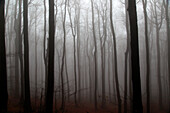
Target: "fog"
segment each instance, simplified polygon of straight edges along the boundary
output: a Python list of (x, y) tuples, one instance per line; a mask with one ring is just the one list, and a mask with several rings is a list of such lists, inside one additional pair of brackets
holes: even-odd
[[(112, 0), (112, 18), (111, 15), (110, 0), (54, 0), (54, 44), (54, 85), (53, 98), (53, 112), (82, 113), (90, 113), (99, 112), (104, 113), (108, 112), (131, 113), (133, 108), (133, 92), (132, 75), (131, 52), (131, 40), (133, 40), (130, 35), (130, 26), (128, 8), (128, 0)], [(141, 87), (141, 93), (143, 109), (143, 113), (167, 113), (170, 109), (170, 79), (169, 68), (170, 64), (169, 37), (170, 39), (167, 28), (170, 24), (167, 22), (170, 8), (166, 0), (136, 0), (136, 5), (138, 32), (140, 77)], [(30, 96), (32, 112), (43, 112), (47, 98), (46, 96), (48, 85), (50, 81), (49, 68), (50, 49), (52, 46), (52, 42), (50, 42), (50, 34), (53, 30), (50, 26), (51, 19), (49, 16), (49, 11), (51, 15), (49, 0), (28, 0), (28, 31), (29, 75)], [(5, 34), (7, 75), (8, 101), (8, 112), (23, 112), (23, 105), (25, 96), (25, 80), (25, 62), (24, 49), (25, 45), (24, 32), (24, 13), (23, 4), (19, 5), (19, 0), (5, 0)], [(147, 15), (144, 14), (144, 9), (143, 2), (147, 1), (146, 8)], [(147, 35), (148, 39), (146, 40), (146, 24), (147, 26)], [(112, 27), (111, 17), (113, 21), (113, 30)], [(19, 10), (21, 7), (21, 15)], [(145, 20), (146, 15), (147, 25)], [(140, 112), (133, 112), (136, 113), (142, 113)], [(146, 43), (148, 40), (148, 46)], [(150, 96), (148, 101), (148, 95)], [(121, 100), (119, 105), (119, 99)], [(147, 101), (149, 103), (149, 109)], [(96, 106), (98, 110), (96, 111)]]

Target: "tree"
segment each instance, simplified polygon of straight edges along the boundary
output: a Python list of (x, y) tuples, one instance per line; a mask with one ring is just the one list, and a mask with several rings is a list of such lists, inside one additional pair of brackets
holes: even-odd
[[(105, 52), (106, 47), (104, 46), (106, 46), (107, 30), (107, 0), (106, 1), (105, 3), (101, 3), (102, 10), (101, 13), (99, 9), (97, 9), (98, 17), (98, 24), (99, 34), (100, 42), (101, 58), (101, 66), (102, 82), (102, 108), (105, 108), (106, 99), (105, 98), (105, 74), (106, 70), (105, 65), (105, 59), (106, 59), (105, 55), (106, 51)], [(101, 28), (100, 21), (100, 14), (102, 19), (103, 34), (101, 36), (101, 30), (100, 26)], [(103, 4), (105, 5), (102, 5)]]
[(149, 43), (148, 28), (148, 21), (147, 16), (148, 18), (147, 9), (147, 0), (142, 0), (143, 8), (144, 17), (145, 25), (145, 37), (146, 51), (146, 86), (147, 100), (147, 113), (150, 113), (150, 61), (149, 63), (150, 59), (150, 55), (149, 46), (150, 48)]
[(43, 48), (43, 57), (45, 69), (45, 99), (47, 96), (46, 97), (47, 93), (47, 86), (48, 80), (47, 82), (48, 72), (48, 53), (49, 51), (48, 49), (49, 45), (48, 47), (49, 43), (47, 40), (46, 35), (46, 22), (47, 24), (46, 19), (46, 11), (47, 13), (46, 8), (46, 0), (44, 0), (44, 33)]
[(49, 50), (48, 59), (49, 57), (48, 62), (48, 69), (47, 84), (47, 89), (45, 101), (45, 112), (52, 113), (53, 111), (53, 100), (54, 84), (54, 41), (55, 43), (54, 38), (55, 34), (54, 19), (54, 0), (49, 0), (49, 42), (48, 46)]
[[(167, 40), (168, 44), (168, 63), (169, 77), (169, 88), (170, 86), (170, 30), (169, 25), (170, 27), (169, 20), (169, 14), (168, 16), (169, 12), (168, 6), (169, 2), (168, 1), (170, 0), (163, 0), (163, 3), (165, 11), (165, 16), (166, 24), (166, 28), (167, 32), (166, 30), (167, 36), (167, 38), (168, 42)], [(169, 101), (169, 113), (170, 113), (170, 99)]]
[(25, 95), (24, 100), (24, 111), (26, 112), (30, 112), (32, 108), (31, 107), (30, 93), (30, 89), (29, 74), (29, 49), (28, 34), (28, 1), (26, 0), (24, 0), (23, 5), (24, 10), (23, 8), (23, 13), (24, 21), (23, 19), (24, 25), (24, 29), (23, 27), (24, 33), (24, 79), (25, 87), (24, 92), (25, 90), (24, 95)]
[[(71, 14), (70, 1), (68, 2), (69, 6), (68, 10), (70, 22), (71, 31), (73, 38), (73, 44), (74, 48), (73, 46), (74, 52), (74, 79), (75, 77), (74, 85), (75, 89), (74, 100), (76, 107), (78, 105), (77, 102), (77, 77), (76, 66), (77, 68), (76, 61), (76, 32), (75, 27), (76, 29), (75, 25), (76, 23), (73, 24)], [(74, 22), (78, 21), (74, 19)]]
[(23, 55), (22, 49), (23, 51), (22, 41), (23, 43), (22, 39), (21, 28), (21, 12), (22, 2), (23, 1), (19, 0), (19, 7), (18, 22), (18, 38), (19, 44), (19, 48), (18, 52), (19, 50), (19, 55), (20, 67), (21, 81), (21, 85), (20, 83), (21, 88), (21, 92), (20, 103), (23, 104), (24, 100), (24, 68), (23, 57), (22, 53)]
[[(152, 0), (154, 1), (150, 1), (151, 5), (152, 5), (151, 10), (152, 11), (151, 14), (153, 15), (154, 19), (151, 20), (150, 18), (150, 21), (155, 24), (156, 28), (155, 31), (156, 29), (156, 39), (157, 55), (157, 72), (158, 80), (157, 78), (158, 82), (159, 98), (159, 106), (161, 110), (163, 108), (162, 97), (162, 88), (161, 73), (161, 55), (160, 51), (161, 53), (160, 42), (160, 31), (162, 26), (163, 20), (163, 15), (164, 11), (163, 6), (161, 1), (161, 3), (156, 0)], [(158, 12), (160, 12), (160, 16), (159, 16)], [(160, 19), (158, 18), (160, 17)]]
[(122, 109), (121, 105), (121, 101), (119, 87), (118, 73), (117, 62), (117, 52), (116, 39), (115, 30), (114, 29), (112, 17), (112, 0), (110, 0), (110, 16), (111, 30), (113, 38), (113, 44), (114, 48), (112, 49), (115, 49), (111, 51), (114, 51), (114, 55), (115, 67), (114, 65), (115, 75), (116, 88), (118, 103), (118, 112), (121, 113), (121, 109)]
[(95, 1), (91, 0), (92, 15), (92, 28), (93, 32), (94, 46), (94, 68), (95, 72), (94, 77), (95, 75), (95, 82), (94, 97), (94, 102), (95, 108), (97, 111), (97, 82), (98, 78), (97, 74), (98, 76), (97, 67), (97, 44), (95, 30), (94, 15), (94, 3), (93, 2)]
[(82, 0), (77, 0), (79, 1), (75, 1), (77, 2), (77, 7), (78, 9), (77, 14), (78, 12), (77, 17), (77, 24), (76, 22), (77, 26), (77, 60), (78, 70), (77, 68), (78, 74), (78, 78), (79, 76), (78, 83), (78, 87), (79, 85), (78, 90), (78, 99), (80, 103), (81, 97), (81, 75), (82, 77), (81, 72), (81, 66), (80, 51), (80, 44), (81, 46), (80, 39), (80, 1)]
[[(124, 71), (125, 69), (124, 73), (125, 77), (124, 82), (125, 80), (124, 87), (124, 91), (125, 89), (124, 94), (124, 113), (127, 113), (127, 91), (128, 83), (127, 85), (128, 70), (128, 62), (129, 60), (129, 65), (130, 63), (130, 40), (129, 25), (129, 18), (127, 10), (128, 6), (128, 2), (129, 1), (125, 0), (125, 20), (126, 26), (127, 40), (127, 44), (125, 54), (125, 67)], [(130, 73), (130, 65), (129, 66), (129, 78), (131, 76)], [(129, 59), (128, 57), (129, 55)], [(130, 80), (129, 82), (131, 82)]]
[(0, 112), (4, 113), (7, 112), (8, 98), (7, 83), (7, 75), (6, 60), (6, 55), (5, 40), (5, 11), (4, 13), (5, 9), (4, 8), (5, 4), (5, 0), (1, 0), (0, 3), (0, 89), (1, 93), (0, 94), (0, 98), (1, 102), (0, 103)]
[(62, 87), (62, 101), (61, 108), (59, 109), (64, 110), (65, 104), (65, 100), (64, 87), (64, 74), (63, 76), (64, 68), (65, 55), (66, 47), (66, 29), (65, 25), (66, 19), (66, 8), (67, 0), (65, 0), (64, 10), (64, 14), (63, 27), (64, 36), (63, 39), (64, 39), (63, 46), (62, 60), (61, 69), (61, 81), (62, 85), (61, 83)]
[(131, 112), (136, 113), (143, 113), (142, 99), (141, 92), (141, 86), (140, 73), (139, 56), (139, 52), (138, 35), (138, 30), (137, 19), (136, 4), (136, 0), (129, 0), (128, 3), (129, 7), (128, 8), (129, 15), (130, 27), (131, 43), (130, 45), (131, 47), (131, 54), (132, 70), (132, 79), (133, 95), (133, 111)]

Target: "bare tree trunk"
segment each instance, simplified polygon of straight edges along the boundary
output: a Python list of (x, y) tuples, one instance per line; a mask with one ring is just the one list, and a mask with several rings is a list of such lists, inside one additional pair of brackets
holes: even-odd
[(54, 90), (54, 50), (55, 34), (54, 19), (54, 0), (49, 0), (49, 45), (48, 43), (49, 49), (48, 66), (48, 70), (47, 85), (47, 91), (45, 103), (45, 112), (52, 113), (53, 111), (53, 98), (54, 94), (53, 96)]
[(21, 81), (21, 85), (20, 83), (21, 89), (21, 93), (20, 102), (21, 106), (24, 102), (24, 91), (25, 93), (24, 89), (24, 85), (25, 87), (24, 82), (24, 65), (23, 58), (23, 54), (22, 50), (23, 50), (22, 44), (23, 40), (22, 42), (21, 26), (21, 12), (22, 2), (23, 1), (19, 0), (19, 7), (18, 22), (18, 34), (19, 38), (18, 36), (19, 46), (19, 55), (20, 67)]
[(65, 105), (65, 100), (64, 87), (64, 74), (63, 76), (64, 68), (64, 61), (65, 57), (66, 45), (66, 28), (65, 24), (66, 18), (66, 8), (67, 0), (65, 0), (64, 16), (63, 25), (64, 36), (63, 39), (64, 37), (63, 48), (62, 59), (61, 72), (61, 76), (62, 90), (62, 101), (61, 108), (60, 109), (64, 111)]
[(69, 94), (70, 96), (70, 91), (69, 80), (67, 66), (67, 57), (66, 53), (67, 53), (65, 49), (65, 69), (67, 82), (67, 88), (68, 92), (67, 99), (68, 97), (68, 102), (70, 101), (70, 97)]
[(30, 90), (29, 74), (29, 46), (28, 31), (28, 1), (26, 0), (24, 0), (23, 6), (23, 10), (24, 24), (24, 29), (23, 27), (24, 33), (24, 75), (25, 87), (25, 91), (24, 106), (24, 111), (26, 112), (30, 112), (32, 110), (31, 105)]
[(111, 62), (110, 57), (110, 53), (111, 55), (110, 50), (110, 43), (108, 39), (108, 77), (109, 91), (109, 102), (111, 102), (111, 90), (110, 79), (110, 75), (111, 71), (110, 73), (111, 69), (110, 71), (111, 65), (110, 60)]
[(36, 105), (37, 91), (37, 75), (38, 77), (37, 73), (38, 75), (37, 70), (37, 48), (38, 44), (37, 35), (37, 8), (36, 6), (35, 17), (35, 107), (36, 109)]
[(118, 112), (121, 113), (121, 109), (122, 109), (121, 105), (121, 101), (119, 87), (118, 73), (117, 62), (117, 53), (116, 38), (113, 24), (112, 15), (112, 0), (110, 0), (110, 15), (111, 29), (113, 38), (113, 42), (114, 48), (113, 47), (114, 51), (114, 55), (115, 67), (115, 75), (116, 89), (117, 93), (118, 105)]
[(94, 16), (94, 6), (93, 8), (94, 4), (93, 2), (95, 1), (91, 0), (92, 15), (92, 21), (93, 31), (94, 45), (94, 50), (95, 48), (94, 53), (94, 61), (95, 65), (94, 66), (95, 70), (94, 68), (95, 72), (95, 83), (94, 96), (94, 102), (95, 108), (97, 111), (97, 91), (98, 87), (97, 86), (98, 82), (96, 81), (98, 81), (98, 77), (97, 64), (97, 44), (95, 30)]
[[(75, 91), (74, 98), (75, 106), (78, 106), (77, 101), (77, 73), (76, 69), (77, 65), (76, 60), (76, 31), (74, 26), (75, 26), (75, 22), (74, 25), (73, 27), (73, 24), (71, 16), (71, 10), (69, 2), (70, 3), (69, 1), (68, 5), (69, 3), (69, 9), (68, 10), (70, 22), (71, 30), (73, 38), (73, 47), (74, 51), (73, 49), (74, 53), (74, 62), (73, 60), (74, 64), (74, 79), (75, 77), (74, 85)], [(76, 20), (74, 18), (74, 23)]]
[(0, 112), (5, 112), (3, 113), (7, 112), (8, 100), (7, 82), (7, 75), (6, 60), (6, 56), (5, 41), (5, 8), (4, 10), (5, 4), (5, 0), (1, 0), (0, 3), (0, 92), (1, 90), (0, 97), (0, 101), (1, 99), (0, 106)]
[[(80, 54), (80, 6), (78, 6), (78, 15), (76, 16), (78, 16), (77, 19), (77, 59), (78, 69), (77, 67), (78, 71), (77, 69), (78, 73), (78, 77), (79, 77), (78, 84), (79, 88), (78, 86), (78, 100), (80, 103), (81, 99), (81, 90), (80, 92), (81, 88), (81, 75), (82, 77), (81, 72), (81, 67), (80, 63), (81, 65)], [(80, 2), (80, 1), (81, 0), (77, 1)], [(81, 3), (77, 4), (79, 5)]]
[(146, 51), (146, 86), (147, 100), (147, 113), (150, 113), (150, 61), (149, 63), (150, 59), (150, 57), (149, 53), (150, 55), (149, 48), (149, 42), (148, 31), (148, 27), (147, 12), (147, 8), (146, 10), (147, 6), (147, 0), (142, 0), (143, 5), (143, 9), (145, 24), (145, 37)]
[[(167, 40), (168, 44), (167, 42), (168, 46), (168, 68), (169, 78), (168, 76), (169, 80), (169, 89), (170, 87), (170, 30), (169, 25), (170, 27), (169, 18), (169, 14), (168, 16), (169, 12), (169, 8), (168, 10), (169, 6), (168, 8), (169, 0), (163, 0), (165, 11), (166, 27), (167, 33), (166, 31), (167, 35), (167, 38), (168, 42)], [(170, 98), (169, 101), (169, 111), (168, 112), (170, 113)], [(170, 92), (169, 95), (170, 97)]]
[(102, 81), (102, 108), (106, 107), (105, 106), (105, 66), (104, 62), (105, 58), (103, 57), (105, 57), (104, 52), (105, 54), (104, 49), (103, 45), (104, 47), (103, 42), (103, 40), (102, 42), (103, 38), (102, 40), (103, 36), (101, 36), (101, 31), (100, 26), (101, 28), (100, 23), (100, 13), (99, 9), (97, 10), (98, 16), (98, 24), (99, 32), (100, 44), (101, 58), (101, 67)]
[(139, 53), (138, 36), (138, 30), (137, 19), (136, 4), (136, 0), (129, 0), (128, 3), (128, 8), (130, 24), (131, 43), (131, 52), (132, 68), (132, 78), (133, 94), (133, 111), (131, 112), (136, 113), (143, 113), (142, 99), (141, 92), (141, 88), (140, 71), (139, 57)]
[(75, 83), (75, 96), (74, 94), (75, 98), (74, 96), (75, 105), (77, 106), (77, 76), (76, 72), (77, 74), (76, 69), (76, 52), (75, 39), (75, 35), (73, 36), (74, 48), (74, 69)]
[(159, 37), (160, 39), (159, 34), (162, 23), (158, 23), (158, 19), (157, 8), (157, 4), (155, 0), (154, 2), (154, 9), (155, 13), (154, 11), (155, 15), (155, 19), (156, 31), (156, 39), (157, 53), (157, 72), (158, 80), (157, 78), (158, 82), (158, 84), (159, 90), (158, 88), (159, 92), (159, 103), (160, 109), (163, 109), (162, 100), (162, 88), (161, 77), (160, 64), (161, 64), (160, 57), (160, 41)]
[[(127, 10), (128, 6), (128, 2), (129, 1), (125, 0), (125, 11), (126, 21), (125, 19), (126, 23), (126, 27), (127, 39), (127, 45), (125, 55), (125, 72), (124, 70), (125, 77), (124, 82), (125, 80), (124, 87), (124, 91), (125, 89), (124, 94), (124, 113), (127, 113), (127, 89), (128, 85), (127, 83), (128, 79), (127, 81), (128, 73), (128, 60), (130, 64), (130, 62), (128, 58), (128, 54), (130, 57), (130, 51), (129, 53), (130, 45), (130, 41), (129, 26), (129, 18)], [(129, 67), (129, 72), (130, 72), (130, 68)], [(130, 73), (129, 74), (130, 77)]]

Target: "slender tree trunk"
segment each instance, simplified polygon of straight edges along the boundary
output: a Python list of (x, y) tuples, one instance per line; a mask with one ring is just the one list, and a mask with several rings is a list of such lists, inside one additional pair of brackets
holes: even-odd
[(21, 93), (20, 102), (21, 106), (24, 102), (24, 91), (25, 93), (24, 88), (25, 84), (24, 83), (24, 65), (23, 58), (23, 54), (22, 50), (23, 50), (22, 44), (23, 40), (22, 42), (21, 26), (21, 12), (22, 2), (23, 1), (19, 0), (19, 7), (18, 22), (18, 34), (19, 38), (18, 36), (19, 44), (19, 54), (20, 68), (21, 80), (20, 78), (21, 84), (20, 83), (21, 89)]
[[(81, 72), (81, 67), (80, 63), (81, 65), (80, 54), (80, 44), (81, 46), (80, 41), (80, 6), (78, 6), (78, 13), (77, 17), (78, 15), (77, 20), (77, 59), (78, 69), (77, 67), (78, 71), (77, 69), (79, 79), (78, 82), (78, 87), (79, 85), (78, 90), (78, 100), (80, 103), (81, 99), (81, 91), (80, 93), (81, 87), (81, 75), (82, 77)], [(79, 1), (80, 3), (80, 0)]]
[(24, 75), (25, 87), (25, 91), (24, 95), (25, 93), (24, 104), (24, 111), (26, 112), (30, 112), (32, 110), (31, 105), (30, 90), (29, 74), (29, 46), (28, 31), (28, 1), (26, 0), (24, 0), (23, 6), (24, 10), (23, 8), (24, 25), (24, 29), (23, 27), (24, 33)]
[(0, 112), (4, 113), (7, 112), (8, 98), (7, 83), (7, 75), (6, 60), (6, 55), (5, 40), (5, 8), (4, 10), (5, 4), (5, 0), (1, 0), (0, 3), (0, 92), (1, 90), (0, 97), (0, 101), (1, 99), (0, 106)]
[[(127, 113), (127, 90), (128, 84), (127, 84), (128, 70), (128, 59), (129, 61), (128, 56), (130, 53), (129, 54), (130, 45), (129, 47), (130, 41), (129, 26), (129, 18), (127, 10), (128, 6), (128, 1), (126, 0), (125, 3), (125, 8), (126, 22), (126, 26), (127, 40), (127, 45), (125, 55), (125, 72), (124, 70), (125, 77), (124, 82), (125, 80), (124, 87), (125, 91), (124, 92), (124, 113)], [(130, 72), (129, 74), (130, 77)], [(130, 67), (129, 70), (130, 71)]]
[(95, 48), (94, 53), (94, 63), (95, 65), (94, 66), (95, 70), (94, 68), (95, 72), (95, 75), (94, 73), (95, 77), (95, 81), (94, 96), (94, 102), (95, 108), (97, 111), (97, 91), (98, 87), (97, 86), (98, 82), (96, 81), (98, 81), (98, 77), (97, 64), (97, 44), (95, 30), (94, 15), (94, 6), (93, 8), (94, 4), (93, 2), (95, 1), (91, 0), (92, 15), (92, 21), (93, 31), (94, 45), (94, 50)]
[(146, 86), (147, 100), (147, 113), (150, 113), (150, 64), (149, 59), (150, 61), (150, 57), (149, 53), (150, 55), (149, 48), (149, 42), (148, 31), (148, 27), (147, 12), (147, 8), (146, 10), (147, 6), (147, 0), (142, 0), (143, 5), (143, 9), (145, 24), (145, 37), (146, 51)]
[(161, 65), (160, 56), (160, 41), (159, 37), (160, 39), (159, 35), (160, 29), (158, 21), (157, 6), (156, 2), (154, 2), (154, 8), (155, 14), (155, 18), (156, 32), (156, 40), (157, 54), (157, 73), (158, 79), (157, 78), (158, 82), (159, 97), (159, 105), (160, 109), (163, 109), (162, 100), (162, 89), (161, 76), (160, 63)]
[[(167, 35), (167, 39), (168, 49), (168, 68), (169, 78), (168, 76), (169, 82), (169, 90), (170, 88), (170, 30), (169, 25), (170, 27), (169, 18), (169, 14), (168, 16), (169, 12), (169, 8), (168, 10), (169, 6), (168, 3), (169, 5), (169, 0), (163, 0), (165, 11), (166, 27), (167, 32), (166, 30)], [(170, 113), (170, 98), (169, 101), (169, 111), (168, 112)], [(170, 92), (169, 95), (170, 97)]]
[(113, 38), (113, 42), (114, 48), (113, 47), (114, 51), (114, 55), (115, 67), (115, 75), (116, 89), (117, 93), (118, 105), (118, 112), (121, 113), (121, 110), (122, 108), (120, 95), (119, 86), (118, 74), (117, 61), (117, 49), (116, 38), (113, 24), (112, 15), (112, 0), (110, 0), (110, 15), (111, 29)]
[(133, 94), (133, 111), (131, 112), (136, 113), (143, 113), (142, 98), (141, 92), (141, 88), (140, 71), (139, 57), (139, 53), (138, 36), (138, 30), (137, 19), (136, 4), (136, 0), (129, 0), (128, 3), (128, 8), (130, 24), (131, 43), (131, 52), (132, 68), (132, 78)]
[(68, 102), (70, 101), (70, 97), (69, 94), (70, 96), (70, 91), (69, 80), (67, 66), (67, 57), (66, 53), (67, 53), (65, 49), (65, 69), (67, 82), (67, 88), (68, 92), (67, 99), (68, 97)]
[(54, 94), (53, 96), (54, 90), (54, 46), (55, 38), (54, 40), (55, 34), (54, 19), (54, 0), (49, 0), (49, 42), (48, 46), (49, 50), (48, 69), (47, 86), (47, 90), (45, 104), (45, 112), (52, 113), (53, 111), (53, 98)]
[(74, 94), (75, 98), (74, 96), (75, 105), (77, 106), (77, 77), (76, 66), (77, 68), (76, 63), (76, 49), (75, 40), (75, 36), (73, 36), (74, 48), (74, 70), (75, 84), (75, 96)]
[(38, 77), (37, 72), (37, 48), (38, 44), (37, 37), (37, 9), (36, 7), (35, 16), (35, 109), (36, 107), (36, 102), (37, 98), (36, 100), (37, 96), (37, 75)]
[(98, 16), (98, 24), (99, 32), (100, 44), (101, 58), (101, 67), (102, 81), (102, 108), (106, 107), (105, 106), (105, 62), (104, 64), (105, 56), (105, 51), (104, 48), (106, 48), (102, 46), (104, 46), (103, 43), (102, 39), (103, 41), (102, 37), (103, 38), (101, 35), (101, 31), (100, 26), (101, 28), (100, 23), (100, 14), (99, 9), (97, 10)]
[(111, 91), (110, 78), (110, 72), (111, 74), (110, 70), (111, 71), (110, 69), (111, 65), (110, 60), (111, 62), (110, 57), (110, 45), (108, 41), (108, 77), (109, 91), (109, 102), (111, 102)]
[(47, 13), (46, 8), (46, 0), (44, 0), (44, 33), (43, 48), (43, 57), (44, 61), (45, 73), (45, 99), (47, 96), (46, 97), (47, 93), (47, 86), (48, 80), (47, 82), (48, 74), (48, 61), (47, 63), (48, 59), (48, 55), (49, 41), (47, 41), (46, 34), (46, 11)]
[(64, 70), (64, 61), (65, 57), (66, 45), (66, 28), (65, 24), (66, 20), (66, 8), (67, 0), (65, 0), (64, 16), (63, 25), (64, 36), (63, 39), (64, 37), (63, 48), (62, 59), (61, 72), (61, 76), (62, 90), (62, 101), (61, 108), (59, 109), (64, 110), (65, 104), (65, 100), (64, 87), (64, 78), (63, 74)]
[(156, 38), (157, 52), (157, 73), (158, 79), (156, 80), (158, 80), (159, 94), (159, 104), (161, 110), (163, 108), (162, 101), (162, 88), (161, 77), (160, 64), (161, 63), (160, 60), (160, 45), (159, 36), (158, 23), (156, 26)]

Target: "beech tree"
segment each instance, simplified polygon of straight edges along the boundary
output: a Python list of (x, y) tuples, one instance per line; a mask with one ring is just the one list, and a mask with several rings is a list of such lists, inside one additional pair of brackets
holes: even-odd
[(7, 112), (8, 100), (7, 82), (7, 75), (6, 60), (6, 54), (5, 39), (5, 8), (4, 10), (5, 6), (4, 8), (5, 4), (5, 0), (1, 0), (0, 3), (0, 92), (1, 90), (0, 97), (0, 101), (1, 99), (0, 106), (0, 112), (4, 113)]
[(138, 30), (137, 19), (136, 4), (136, 0), (129, 0), (128, 3), (128, 9), (129, 15), (130, 27), (131, 43), (130, 48), (131, 46), (131, 53), (132, 69), (132, 79), (133, 95), (133, 111), (131, 112), (136, 113), (143, 113), (142, 99), (141, 92), (141, 86), (140, 73), (139, 56), (139, 52), (138, 35)]
[(111, 24), (111, 29), (113, 40), (113, 46), (114, 46), (112, 51), (114, 51), (114, 55), (115, 67), (114, 65), (115, 75), (116, 89), (117, 96), (118, 102), (118, 112), (121, 113), (122, 108), (121, 104), (121, 100), (119, 88), (118, 72), (117, 63), (117, 52), (116, 37), (115, 32), (113, 24), (112, 15), (112, 0), (110, 0), (110, 24), (111, 22), (110, 26)]
[(28, 30), (28, 0), (24, 0), (23, 5), (23, 13), (24, 21), (23, 19), (24, 25), (24, 29), (23, 27), (24, 35), (24, 83), (25, 87), (24, 92), (24, 111), (26, 112), (30, 112), (32, 110), (31, 105), (30, 90), (29, 69), (29, 44), (28, 39), (29, 41)]
[(146, 51), (146, 86), (147, 100), (147, 113), (150, 113), (150, 52), (149, 47), (150, 47), (149, 43), (148, 28), (148, 21), (147, 16), (148, 18), (147, 9), (147, 0), (142, 0), (143, 8), (144, 17), (145, 25), (145, 37)]
[(48, 69), (47, 84), (47, 89), (45, 101), (45, 112), (52, 113), (53, 111), (53, 100), (54, 84), (54, 41), (55, 43), (54, 38), (55, 34), (54, 19), (54, 0), (49, 0), (49, 42), (48, 47), (49, 45), (48, 49), (49, 47), (48, 64)]
[(95, 48), (94, 53), (94, 64), (95, 76), (94, 74), (95, 78), (95, 82), (94, 95), (94, 101), (95, 109), (97, 109), (97, 87), (98, 89), (97, 84), (98, 77), (97, 66), (97, 46), (96, 35), (95, 30), (94, 15), (94, 2), (95, 1), (91, 0), (92, 15), (92, 26), (93, 32), (94, 46), (94, 50)]

